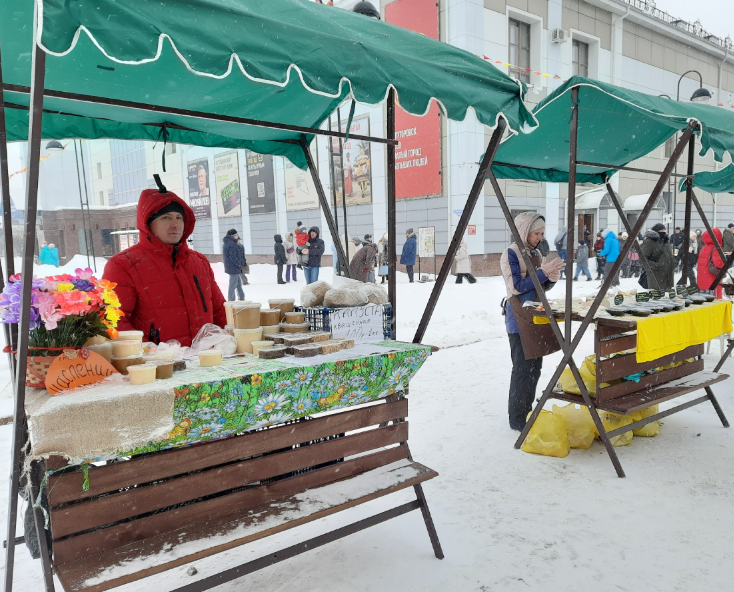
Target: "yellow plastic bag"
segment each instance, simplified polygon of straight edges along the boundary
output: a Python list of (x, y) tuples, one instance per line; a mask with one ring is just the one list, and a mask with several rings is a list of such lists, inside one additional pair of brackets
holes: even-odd
[[(633, 431), (634, 436), (649, 437), (656, 437), (660, 432), (660, 422), (657, 420), (634, 430)], [(659, 405), (656, 405), (633, 413), (629, 416), (633, 422), (636, 422), (656, 414), (659, 413)]]
[(522, 446), (523, 451), (530, 453), (538, 454), (563, 458), (567, 456), (570, 449), (565, 422), (561, 415), (556, 415), (545, 410), (542, 410)]
[[(595, 355), (586, 356), (579, 370), (582, 379), (591, 396), (595, 396), (596, 392), (596, 364)], [(560, 385), (562, 390), (567, 393), (580, 395), (581, 393), (575, 378), (569, 367), (566, 367), (562, 373), (560, 380)]]
[(562, 407), (553, 406), (553, 414), (562, 416), (565, 422), (567, 432), (567, 436), (570, 448), (581, 449), (588, 449), (591, 445), (597, 435), (597, 430), (592, 418), (587, 408), (583, 407), (578, 408), (572, 403)]
[[(603, 411), (600, 416), (601, 417), (604, 429), (608, 432), (631, 424), (633, 421), (630, 416), (621, 415), (608, 411)], [(630, 444), (633, 438), (633, 432), (629, 431), (610, 439), (613, 446), (625, 446)]]

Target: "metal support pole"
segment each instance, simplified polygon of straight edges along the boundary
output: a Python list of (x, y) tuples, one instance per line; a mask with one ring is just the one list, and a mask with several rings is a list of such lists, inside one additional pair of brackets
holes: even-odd
[[(331, 185), (331, 189), (334, 211), (335, 227), (338, 235), (339, 228), (338, 221), (338, 207), (335, 181), (333, 141), (331, 137), (327, 137), (330, 171)], [(328, 118), (328, 128), (331, 132), (331, 117)], [(348, 249), (348, 244), (343, 247)]]
[(504, 119), (500, 119), (491, 137), (480, 165), (473, 185), (443, 262), (442, 266), (413, 339), (413, 343), (421, 343), (434, 310), (452, 266), (454, 258), (468, 225), (470, 219), (483, 188), (489, 171), (497, 151), (507, 123)]
[(45, 529), (45, 518), (43, 510), (33, 505), (37, 499), (42, 496), (43, 478), (45, 471), (45, 463), (37, 461), (33, 462), (30, 474), (30, 486), (31, 508), (28, 510), (33, 512), (34, 522), (39, 545), (40, 557), (43, 569), (44, 583), (46, 592), (54, 592), (55, 589), (53, 577), (53, 570), (49, 547)]
[[(33, 46), (31, 80), (31, 107), (29, 115), (28, 164), (24, 227), (24, 245), (22, 267), (22, 280), (17, 365), (15, 384), (15, 398), (13, 432), (13, 439), (11, 447), (11, 478), (8, 502), (6, 540), (11, 541), (15, 538), (15, 533), (17, 517), (21, 451), (25, 444), (25, 377), (29, 340), (32, 284), (33, 265), (35, 256), (35, 248), (38, 188), (45, 76), (45, 54), (35, 43), (37, 27), (38, 11), (37, 5), (34, 14)], [(8, 544), (6, 551), (5, 576), (5, 592), (11, 592), (12, 588), (15, 545)]]
[[(87, 213), (87, 221), (88, 221), (91, 240), (88, 246), (88, 254), (90, 249), (94, 270), (96, 274), (96, 260), (93, 241), (94, 235), (92, 225), (91, 213), (89, 205), (89, 197), (87, 185), (86, 171), (82, 143), (81, 138), (79, 141), (79, 149), (81, 156), (82, 171), (84, 182), (84, 192), (86, 201)], [(84, 215), (84, 211), (82, 206), (82, 218)], [(163, 149), (165, 150), (165, 145)], [(85, 231), (86, 233), (86, 226)]]
[(617, 212), (619, 217), (623, 224), (628, 235), (629, 239), (633, 241), (633, 246), (639, 255), (639, 259), (645, 270), (647, 275), (648, 281), (653, 283), (655, 289), (659, 289), (659, 284), (656, 277), (652, 271), (648, 261), (644, 255), (641, 246), (638, 242), (636, 236), (631, 236), (632, 229), (617, 197), (610, 183), (606, 182), (606, 187), (611, 200)]
[(77, 146), (77, 140), (73, 139), (75, 155), (77, 172), (80, 204), (82, 223), (84, 229), (85, 237), (85, 245), (87, 253), (88, 267), (91, 267), (91, 264), (89, 252), (89, 247), (86, 243), (87, 239), (87, 230), (86, 221), (84, 215), (84, 205), (82, 193), (81, 179), (79, 165), (79, 156)]
[[(684, 230), (682, 276), (680, 282), (681, 285), (686, 285), (688, 278), (689, 263), (688, 258), (688, 253), (690, 242), (691, 211), (692, 201), (692, 177), (689, 176), (685, 181), (686, 185), (685, 223)], [(691, 135), (688, 144), (688, 151), (687, 174), (692, 176), (694, 169), (695, 145), (695, 136)]]
[(318, 176), (309, 147), (304, 137), (302, 137), (302, 147), (319, 199), (325, 217), (332, 237), (334, 242), (341, 268), (346, 271), (346, 277), (350, 277), (348, 263), (338, 235), (335, 223), (330, 210), (329, 204), (324, 192), (323, 187)]
[[(345, 246), (348, 254), (348, 244), (346, 244), (348, 235), (348, 230), (347, 209), (345, 189), (344, 178), (344, 164), (343, 141), (341, 137), (339, 139), (339, 156), (341, 165), (340, 170), (341, 172), (339, 182), (341, 186), (342, 192), (343, 217), (344, 223)], [(341, 126), (340, 109), (337, 107), (337, 119), (338, 131), (341, 131)], [(349, 261), (347, 261), (348, 265)], [(348, 277), (350, 277), (348, 273)]]
[(575, 204), (578, 127), (578, 120), (579, 112), (578, 103), (579, 87), (573, 87), (572, 92), (569, 165), (567, 226), (566, 243), (566, 271), (565, 326), (565, 339), (566, 347), (570, 346), (572, 327), (572, 316), (570, 312), (572, 308), (573, 282), (573, 252), (575, 244)]
[[(395, 165), (395, 144), (392, 142), (387, 145), (387, 204), (388, 238), (388, 298), (391, 305), (392, 317), (392, 338), (397, 340), (397, 331), (396, 282), (397, 278), (396, 255), (396, 188)], [(391, 87), (388, 94), (387, 105), (387, 140), (395, 140), (395, 105), (396, 101), (395, 90)]]

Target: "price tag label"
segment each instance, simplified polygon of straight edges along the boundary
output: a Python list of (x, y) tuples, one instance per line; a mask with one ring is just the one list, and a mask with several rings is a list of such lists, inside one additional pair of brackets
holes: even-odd
[(614, 304), (618, 306), (623, 304), (624, 300), (624, 297), (620, 294), (621, 295), (616, 295), (614, 298)]
[(680, 296), (684, 298), (689, 294), (689, 291), (687, 286), (683, 285), (679, 285), (677, 286), (676, 287), (676, 293)]
[(662, 298), (664, 296), (665, 292), (661, 290), (650, 290), (650, 295), (654, 300), (658, 300)]
[(646, 292), (638, 292), (636, 295), (636, 302), (648, 302), (650, 299), (650, 294)]
[(689, 286), (687, 289), (688, 295), (695, 294), (699, 292), (699, 288), (696, 286)]
[(676, 297), (676, 295), (674, 291), (672, 291), (668, 293), (668, 295), (669, 299), (674, 300)]
[(384, 341), (383, 322), (383, 307), (379, 305), (369, 305), (362, 307), (352, 307), (337, 310), (331, 314), (330, 320), (332, 336), (352, 339), (357, 343)]

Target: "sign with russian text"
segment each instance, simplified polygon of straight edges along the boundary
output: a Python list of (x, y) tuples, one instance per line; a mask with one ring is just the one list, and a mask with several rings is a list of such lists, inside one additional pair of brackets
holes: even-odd
[(418, 256), (422, 258), (426, 257), (430, 258), (435, 256), (435, 227), (423, 227), (418, 229)]
[[(396, 181), (396, 195), (398, 199), (436, 196), (441, 194), (441, 126), (438, 104), (431, 102), (428, 112), (422, 116), (410, 115), (398, 107), (395, 118), (396, 138), (400, 143), (395, 152)], [(438, 6), (436, 0), (396, 0), (385, 7), (385, 21), (422, 34), (433, 39), (438, 39)]]
[(332, 338), (342, 338), (353, 339), (356, 343), (380, 341), (384, 340), (383, 323), (383, 307), (379, 305), (370, 305), (362, 307), (352, 307), (339, 309), (331, 313), (330, 321)]
[(275, 184), (273, 162), (273, 155), (259, 154), (246, 149), (247, 173), (247, 181), (249, 208), (249, 213), (253, 214), (272, 213), (276, 211), (275, 198)]
[(52, 395), (86, 385), (100, 382), (112, 374), (118, 373), (116, 369), (102, 356), (85, 348), (64, 350), (51, 364), (45, 380), (46, 388)]

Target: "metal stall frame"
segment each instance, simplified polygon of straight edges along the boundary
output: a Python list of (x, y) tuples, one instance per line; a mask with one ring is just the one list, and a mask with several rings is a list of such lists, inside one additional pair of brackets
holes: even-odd
[[(111, 99), (89, 95), (54, 91), (45, 89), (46, 53), (34, 42), (32, 61), (31, 87), (3, 84), (0, 64), (0, 175), (4, 223), (6, 227), (6, 267), (9, 277), (14, 274), (12, 236), (8, 231), (10, 227), (10, 202), (5, 124), (5, 104), (2, 98), (2, 90), (30, 94), (28, 179), (25, 204), (24, 241), (21, 273), (23, 278), (32, 276), (35, 252), (38, 186), (40, 167), (40, 154), (44, 97), (58, 97), (91, 104), (97, 103), (158, 113), (184, 115), (204, 120), (213, 120), (303, 133), (300, 143), (319, 197), (320, 204), (334, 241), (341, 267), (348, 274), (348, 262), (340, 241), (333, 216), (306, 140), (306, 134), (343, 139), (348, 135), (352, 138), (387, 145), (387, 183), (390, 269), (389, 296), (393, 312), (393, 335), (395, 335), (396, 288), (395, 267), (395, 148), (398, 143), (395, 139), (395, 88), (390, 87), (387, 102), (387, 138), (360, 135), (250, 119)], [(25, 409), (25, 373), (29, 342), (31, 282), (23, 282), (21, 311), (18, 326), (20, 339), (10, 342), (13, 350), (18, 350), (14, 374), (14, 413), (7, 529), (4, 592), (12, 592), (15, 545), (24, 542), (23, 537), (15, 537), (18, 511), (18, 500), (21, 472), (21, 453), (28, 443)], [(34, 516), (40, 541), (44, 578), (47, 591), (54, 589), (50, 553), (44, 537), (44, 517), (41, 508), (35, 508)], [(44, 470), (40, 463), (34, 463), (30, 475), (30, 486), (35, 499), (39, 491)], [(36, 39), (37, 13), (34, 17), (34, 39)], [(148, 124), (159, 128), (161, 124)]]

